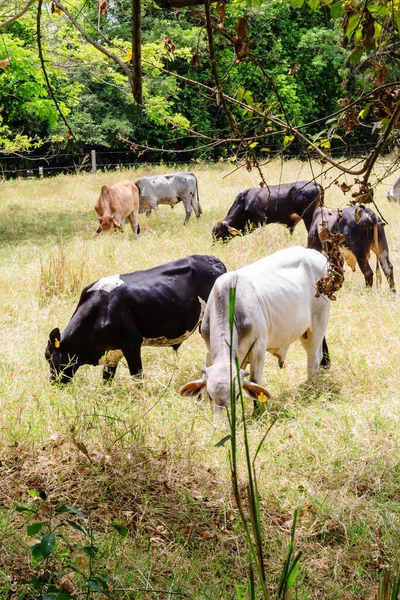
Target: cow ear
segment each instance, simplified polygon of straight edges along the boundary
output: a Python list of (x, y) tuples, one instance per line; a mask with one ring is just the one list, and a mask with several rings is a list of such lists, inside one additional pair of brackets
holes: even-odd
[(229, 233), (234, 236), (235, 235), (241, 235), (241, 231), (236, 229), (237, 228), (232, 227), (228, 225), (227, 228)]
[(259, 402), (266, 402), (266, 400), (271, 398), (271, 394), (263, 387), (250, 381), (244, 381), (242, 386), (246, 394), (251, 398)]
[(52, 344), (57, 348), (60, 346), (60, 339), (61, 337), (59, 328), (55, 328), (50, 332), (49, 337), (49, 339)]
[(206, 385), (206, 381), (203, 377), (203, 379), (193, 380), (195, 381), (190, 382), (185, 385), (179, 390), (179, 394), (185, 397), (196, 397), (202, 392)]

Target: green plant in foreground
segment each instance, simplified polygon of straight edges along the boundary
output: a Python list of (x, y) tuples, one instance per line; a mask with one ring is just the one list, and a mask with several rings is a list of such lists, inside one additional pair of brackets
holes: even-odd
[[(231, 475), (235, 500), (238, 507), (247, 540), (249, 569), (248, 574), (248, 586), (249, 596), (252, 600), (256, 598), (255, 569), (257, 572), (263, 600), (269, 600), (270, 596), (268, 589), (263, 556), (262, 533), (259, 496), (255, 461), (264, 441), (275, 421), (269, 427), (258, 445), (254, 456), (251, 460), (245, 415), (244, 402), (240, 378), (240, 365), (233, 348), (233, 333), (236, 296), (236, 288), (231, 286), (229, 296), (230, 368), (231, 412), (228, 416), (231, 430), (231, 448), (230, 459)], [(233, 369), (234, 365), (239, 389), (240, 404), (243, 427), (243, 438), (245, 450), (248, 481), (246, 487), (250, 523), (245, 511), (239, 492), (237, 458), (236, 394)], [(294, 544), (298, 510), (295, 509), (290, 541), (287, 554), (280, 575), (276, 595), (277, 599), (288, 600), (290, 591), (296, 580), (299, 570), (300, 552), (294, 555)], [(241, 593), (237, 591), (237, 597), (241, 598)]]
[[(100, 560), (105, 553), (99, 546), (95, 539), (96, 534), (90, 509), (87, 516), (78, 508), (61, 503), (54, 505), (50, 497), (43, 492), (30, 489), (29, 494), (37, 501), (31, 506), (16, 506), (16, 512), (29, 514), (31, 522), (27, 526), (27, 535), (31, 538), (41, 535), (40, 540), (30, 546), (33, 573), (28, 580), (22, 581), (33, 597), (43, 600), (67, 600), (76, 598), (78, 583), (72, 579), (75, 575), (88, 599), (93, 591), (108, 595), (115, 589), (115, 581), (105, 573)], [(125, 527), (114, 522), (109, 525), (123, 538), (129, 533)], [(69, 540), (68, 531), (74, 531), (73, 539)]]
[(376, 600), (398, 600), (400, 597), (400, 575), (393, 575), (387, 570), (382, 576), (376, 596)]

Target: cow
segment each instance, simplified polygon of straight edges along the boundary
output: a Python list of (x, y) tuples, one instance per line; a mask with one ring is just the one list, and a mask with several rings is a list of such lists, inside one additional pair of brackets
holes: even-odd
[(96, 233), (98, 234), (104, 231), (117, 230), (123, 230), (123, 222), (127, 219), (130, 223), (136, 240), (140, 231), (138, 219), (139, 209), (139, 194), (137, 186), (128, 181), (122, 181), (109, 186), (102, 186), (100, 195), (94, 207), (98, 217), (99, 224)]
[(390, 201), (394, 201), (400, 203), (400, 177), (399, 177), (394, 184), (387, 193), (387, 199)]
[(88, 286), (83, 290), (78, 304), (69, 323), (62, 333), (57, 327), (51, 331), (44, 356), (50, 365), (50, 379), (54, 382), (66, 383), (70, 381), (80, 366), (86, 364), (95, 365), (104, 364), (103, 381), (113, 380), (119, 360), (125, 356), (131, 376), (140, 376), (142, 372), (141, 346), (171, 346), (176, 350), (195, 330), (201, 318), (205, 304), (215, 280), (227, 271), (224, 265), (217, 257), (205, 255), (194, 255), (149, 269), (121, 275), (106, 276)]
[(378, 215), (368, 208), (352, 206), (339, 210), (324, 208), (318, 208), (315, 212), (308, 236), (308, 247), (323, 252), (323, 242), (321, 238), (321, 230), (325, 224), (329, 230), (335, 233), (339, 232), (345, 237), (341, 247), (347, 263), (354, 271), (357, 262), (365, 278), (366, 286), (373, 287), (373, 272), (369, 263), (370, 250), (377, 255), (377, 280), (380, 276), (379, 269), (379, 262), (386, 276), (391, 290), (395, 293), (395, 284), (393, 274), (393, 266), (389, 259), (389, 250), (384, 228), (380, 223)]
[[(289, 344), (300, 338), (307, 354), (307, 372), (309, 379), (322, 367), (328, 367), (330, 362), (325, 336), (331, 302), (324, 296), (316, 297), (316, 283), (326, 271), (327, 261), (324, 256), (315, 251), (300, 247), (292, 247), (277, 252), (240, 269), (223, 275), (216, 281), (209, 297), (201, 326), (201, 334), (207, 347), (204, 377), (186, 384), (180, 390), (181, 396), (195, 396), (206, 391), (216, 410), (230, 405), (230, 378), (231, 356), (239, 358), (241, 387), (246, 394), (255, 401), (270, 398), (270, 393), (261, 384), (266, 350), (278, 358), (279, 366), (283, 367)], [(229, 312), (229, 300), (231, 287), (236, 289), (232, 353), (230, 349)], [(244, 370), (250, 363), (250, 372)], [(238, 384), (236, 380), (236, 395), (238, 394)], [(249, 374), (250, 380), (244, 379)]]
[(216, 223), (212, 231), (213, 240), (229, 241), (233, 235), (248, 233), (258, 226), (270, 223), (279, 223), (285, 225), (292, 234), (295, 227), (302, 218), (308, 231), (311, 224), (314, 210), (324, 204), (324, 191), (321, 185), (314, 182), (301, 181), (295, 183), (275, 185), (262, 188), (250, 188), (238, 193), (225, 219)]
[(191, 215), (192, 208), (198, 219), (202, 213), (202, 209), (199, 202), (197, 177), (192, 173), (188, 172), (180, 172), (178, 173), (142, 177), (134, 181), (139, 190), (140, 206), (140, 213), (145, 212), (148, 217), (152, 210), (158, 210), (158, 204), (165, 204), (170, 205), (172, 209), (178, 202), (182, 201), (184, 205), (186, 214), (184, 224), (186, 225)]

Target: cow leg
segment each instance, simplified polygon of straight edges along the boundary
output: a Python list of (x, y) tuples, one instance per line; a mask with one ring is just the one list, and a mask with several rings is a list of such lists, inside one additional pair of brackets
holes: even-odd
[(134, 234), (134, 239), (137, 239), (139, 232), (139, 228), (138, 213), (134, 211), (132, 211), (128, 217), (127, 217), (129, 221)]
[[(378, 244), (379, 246), (377, 250), (373, 245), (372, 249), (375, 253), (385, 275), (389, 284), (391, 290), (395, 293), (395, 284), (393, 274), (393, 266), (389, 259), (388, 252), (387, 243), (385, 248), (383, 244), (381, 244), (380, 238)], [(377, 263), (377, 271), (378, 269), (378, 262)]]
[(325, 338), (325, 334), (329, 317), (329, 304), (320, 307), (319, 311), (313, 314), (311, 326), (300, 339), (301, 342), (307, 353), (307, 375), (309, 379), (318, 372), (321, 367), (327, 368), (329, 366), (330, 362), (327, 344)]
[(200, 218), (201, 212), (200, 206), (198, 202), (195, 197), (195, 193), (194, 191), (191, 195), (190, 203), (197, 218)]
[(143, 338), (140, 336), (131, 338), (127, 344), (120, 347), (123, 353), (127, 362), (131, 377), (132, 376), (137, 376), (142, 377), (141, 345)]
[(190, 218), (191, 214), (191, 210), (192, 210), (190, 202), (191, 201), (186, 198), (182, 199), (182, 200), (184, 204), (186, 216), (185, 219), (184, 224), (185, 226), (188, 222)]
[(325, 369), (329, 369), (329, 368), (331, 364), (328, 347), (327, 344), (325, 336), (323, 339), (322, 346), (323, 356), (320, 365), (321, 368)]
[[(262, 381), (262, 375), (265, 361), (266, 349), (266, 345), (256, 342), (251, 352), (248, 357), (248, 360), (250, 364), (250, 381), (259, 385), (261, 385)], [(256, 400), (253, 400), (255, 413), (259, 409), (259, 405)]]
[(373, 283), (373, 272), (370, 266), (367, 256), (356, 256), (357, 260), (357, 262), (364, 276), (366, 285), (368, 287), (372, 287)]

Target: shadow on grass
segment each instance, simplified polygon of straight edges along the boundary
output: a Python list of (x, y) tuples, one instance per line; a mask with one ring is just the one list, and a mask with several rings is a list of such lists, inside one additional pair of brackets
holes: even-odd
[(289, 419), (296, 419), (296, 414), (295, 407), (307, 407), (316, 404), (327, 404), (325, 403), (340, 401), (342, 398), (341, 386), (336, 375), (333, 373), (319, 373), (310, 380), (304, 382), (293, 389), (283, 389), (280, 394), (272, 397), (266, 404), (262, 405), (253, 415), (256, 419), (268, 414), (269, 418), (278, 420)]
[(47, 211), (28, 212), (16, 204), (9, 205), (7, 211), (0, 214), (0, 247), (5, 245), (20, 244), (26, 241), (32, 242), (40, 244), (50, 238), (63, 239), (79, 234), (85, 238), (89, 239), (94, 237), (97, 225), (95, 214), (91, 214), (86, 211), (70, 211), (62, 210), (62, 199), (60, 199), (60, 211)]

